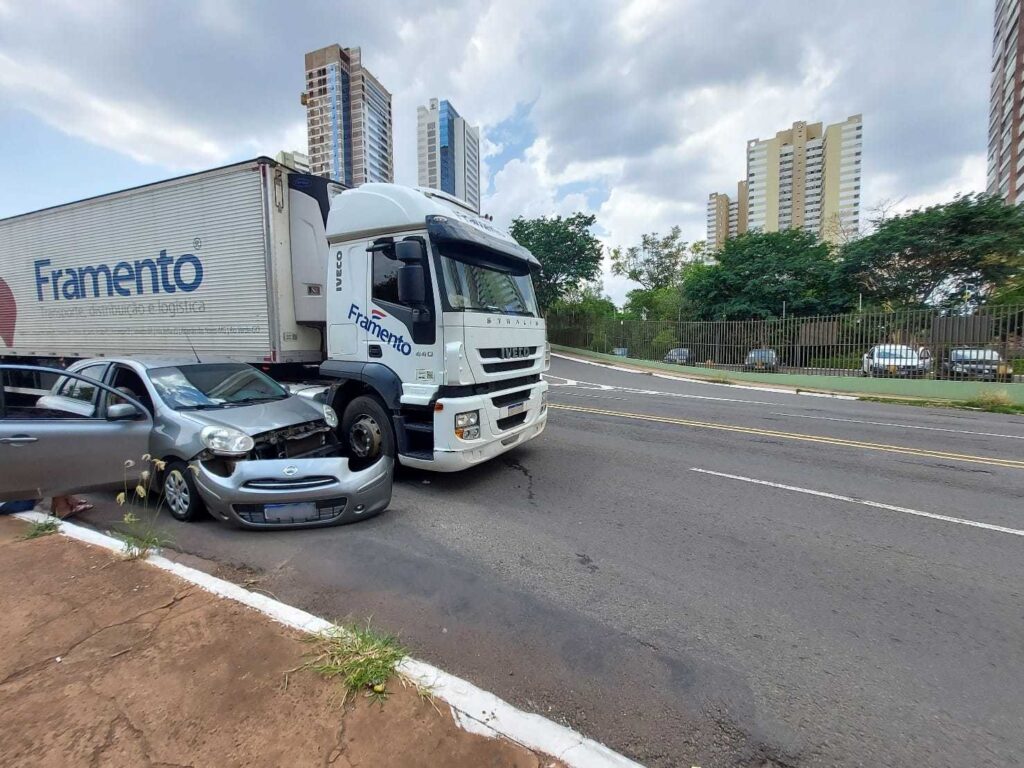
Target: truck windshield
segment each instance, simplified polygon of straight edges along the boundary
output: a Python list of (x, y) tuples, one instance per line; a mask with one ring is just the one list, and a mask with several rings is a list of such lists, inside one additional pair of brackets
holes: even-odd
[(449, 306), (456, 311), (474, 311), (531, 316), (538, 316), (538, 311), (534, 289), (528, 265), (517, 261), (493, 256), (487, 251), (455, 244), (446, 243), (438, 245), (443, 283)]
[(157, 368), (148, 372), (149, 377), (162, 399), (174, 410), (193, 410), (221, 408), (283, 399), (290, 396), (281, 386), (264, 374), (251, 366), (239, 363), (199, 364)]

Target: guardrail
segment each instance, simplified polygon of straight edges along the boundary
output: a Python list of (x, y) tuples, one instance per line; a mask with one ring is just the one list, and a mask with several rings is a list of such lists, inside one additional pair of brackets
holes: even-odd
[(965, 380), (1023, 381), (1024, 377), (1024, 306), (1003, 306), (982, 309), (972, 314), (950, 314), (927, 310), (853, 313), (838, 315), (743, 321), (646, 321), (613, 317), (599, 318), (557, 313), (548, 317), (548, 334), (550, 342), (604, 354), (617, 354), (639, 359), (737, 371), (780, 372), (836, 376), (879, 376)]

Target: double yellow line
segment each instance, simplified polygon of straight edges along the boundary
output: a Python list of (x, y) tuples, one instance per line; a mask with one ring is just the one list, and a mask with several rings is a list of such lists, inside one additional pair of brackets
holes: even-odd
[(901, 454), (927, 458), (940, 459), (1016, 469), (1024, 469), (1024, 460), (1018, 460), (978, 456), (884, 444), (805, 434), (687, 419), (633, 413), (572, 405), (550, 403), (549, 408), (562, 410), (698, 428), (726, 431), (844, 447)]

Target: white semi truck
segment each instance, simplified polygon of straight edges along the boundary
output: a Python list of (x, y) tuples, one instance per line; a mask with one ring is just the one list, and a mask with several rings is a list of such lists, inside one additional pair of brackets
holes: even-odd
[[(283, 380), (325, 387), (321, 395), (341, 415), (340, 437), (355, 460), (391, 454), (405, 465), (452, 472), (480, 463), (540, 435), (546, 424), (548, 345), (532, 282), (536, 259), (506, 234), (450, 196), (438, 191), (372, 183), (350, 190), (263, 158), (0, 220), (0, 361), (38, 363), (117, 355), (172, 354), (225, 357), (254, 364)], [(18, 382), (27, 392), (46, 383)]]

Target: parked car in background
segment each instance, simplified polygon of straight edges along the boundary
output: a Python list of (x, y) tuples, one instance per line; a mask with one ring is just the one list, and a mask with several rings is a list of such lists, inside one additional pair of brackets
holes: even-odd
[[(338, 418), (329, 405), (293, 394), (253, 366), (228, 360), (204, 361), (167, 357), (85, 359), (68, 368), (75, 376), (60, 376), (49, 394), (39, 399), (39, 407), (80, 417), (107, 419), (121, 408), (121, 400), (140, 403), (153, 425), (145, 452), (166, 463), (158, 479), (169, 513), (178, 520), (193, 521), (205, 511), (245, 528), (310, 527), (341, 524), (371, 517), (387, 508), (391, 498), (393, 460), (387, 456), (358, 471), (351, 470), (336, 437)], [(381, 437), (368, 422), (363, 428), (367, 442)], [(120, 461), (140, 454), (122, 456)]]
[(989, 348), (952, 348), (945, 354), (937, 371), (937, 376), (946, 379), (970, 379), (1012, 382), (1013, 378), (1012, 366), (1002, 358), (998, 351)]
[[(154, 421), (141, 402), (87, 375), (36, 366), (0, 365), (0, 501), (26, 500), (123, 487), (125, 483), (136, 484), (142, 470), (141, 463), (126, 467), (124, 459), (143, 455), (148, 449)], [(120, 401), (100, 413), (94, 411), (85, 415), (62, 409), (53, 409), (22, 396), (16, 383), (22, 375), (61, 375), (68, 391), (89, 392), (98, 397), (117, 396)]]
[(683, 365), (688, 365), (692, 363), (690, 352), (690, 350), (686, 348), (673, 348), (667, 352), (663, 360), (663, 363)]
[(862, 357), (862, 374), (866, 376), (922, 377), (927, 372), (929, 364), (921, 360), (918, 351), (908, 346), (892, 344), (882, 344), (874, 347)]
[(750, 350), (747, 355), (744, 364), (743, 369), (749, 371), (778, 372), (779, 366), (778, 355), (774, 349), (766, 348), (760, 348), (758, 349)]

